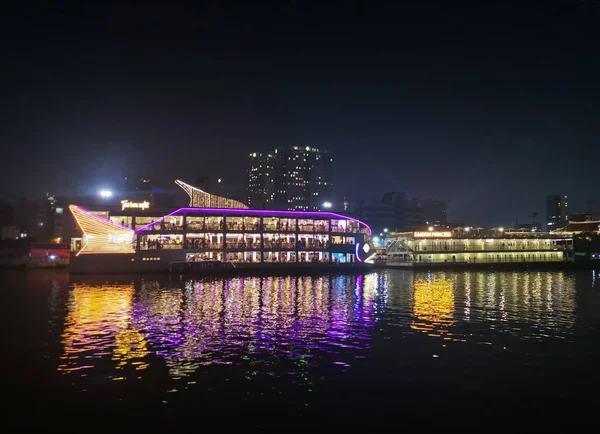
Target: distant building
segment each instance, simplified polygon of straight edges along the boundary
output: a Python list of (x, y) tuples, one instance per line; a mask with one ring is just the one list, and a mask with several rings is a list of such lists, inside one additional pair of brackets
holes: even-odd
[[(389, 192), (384, 194), (379, 201), (372, 203), (361, 203), (357, 204), (356, 214), (358, 218), (370, 225), (374, 233), (378, 233), (385, 232), (386, 228), (389, 232), (401, 232), (422, 229), (430, 225), (434, 226), (434, 221), (438, 221), (437, 226), (446, 226), (447, 222), (444, 203), (440, 201), (430, 200), (423, 201), (416, 198), (408, 198), (404, 192)], [(433, 218), (427, 222), (425, 215), (425, 209), (423, 202), (430, 206), (430, 214)]]
[(600, 199), (596, 199), (598, 200), (589, 200), (588, 202), (588, 206), (587, 213), (596, 217), (600, 219)]
[(423, 217), (426, 224), (431, 225), (435, 227), (442, 226), (446, 226), (447, 222), (447, 207), (446, 202), (439, 200), (427, 199), (418, 201), (423, 209)]
[(80, 237), (81, 233), (73, 216), (69, 211), (69, 205), (72, 203), (82, 203), (88, 205), (99, 203), (94, 196), (79, 196), (75, 197), (57, 196), (54, 200), (54, 204), (53, 211), (49, 225), (52, 229), (52, 234), (44, 239), (38, 239), (41, 241), (52, 241), (58, 243), (70, 243), (72, 237)]
[(57, 201), (54, 211), (53, 234), (53, 239), (57, 242), (64, 242), (68, 236), (69, 241), (71, 234), (69, 230), (69, 224), (75, 225), (68, 211), (68, 203), (61, 203), (61, 201)]
[(246, 203), (252, 209), (273, 209), (275, 206), (275, 153), (251, 153), (249, 156), (250, 162), (249, 164), (246, 195)]
[[(69, 205), (73, 203), (83, 204), (85, 206), (97, 206), (99, 205), (108, 206), (115, 209), (120, 209), (121, 205), (118, 199), (104, 200), (95, 195), (79, 196), (54, 196), (48, 195), (46, 199), (36, 201), (33, 209), (35, 220), (34, 228), (28, 231), (22, 225), (20, 230), (37, 241), (42, 242), (69, 243), (73, 237), (80, 237), (81, 233), (73, 216), (69, 211)], [(24, 213), (28, 208), (24, 208)]]
[(396, 222), (394, 231), (408, 231), (423, 228), (426, 224), (424, 213), (424, 210), (419, 200), (415, 198), (408, 199), (405, 193), (399, 192), (390, 192), (384, 194), (381, 200), (381, 204), (392, 206), (395, 211), (395, 218)]
[(546, 197), (546, 220), (547, 230), (550, 231), (564, 226), (568, 223), (567, 219), (568, 213), (568, 197), (564, 195), (553, 194)]
[(13, 206), (9, 203), (5, 201), (0, 201), (0, 226), (8, 226), (13, 224), (14, 220), (15, 214)]
[(0, 229), (0, 239), (3, 240), (9, 239), (14, 240), (21, 238), (21, 232), (19, 226), (9, 225), (2, 225)]
[(54, 216), (56, 205), (56, 200), (54, 196), (47, 193), (46, 198), (36, 201), (35, 208), (35, 228), (32, 229), (31, 235), (38, 241), (48, 241), (52, 239), (54, 235)]
[(357, 217), (369, 225), (373, 231), (373, 235), (377, 235), (386, 231), (395, 231), (397, 226), (397, 221), (398, 221), (396, 209), (392, 206), (388, 204), (383, 204), (379, 202), (373, 203), (366, 203), (362, 202), (362, 203), (357, 204)]
[(285, 210), (316, 211), (331, 207), (333, 200), (332, 196), (333, 180), (333, 157), (328, 151), (310, 147), (291, 146), (278, 148), (269, 153), (250, 153), (250, 160), (246, 199), (248, 205), (252, 208), (272, 208)]
[(22, 232), (26, 232), (30, 236), (32, 236), (34, 231), (37, 227), (36, 220), (36, 202), (25, 198), (19, 198), (14, 204), (14, 217), (13, 224), (19, 226)]

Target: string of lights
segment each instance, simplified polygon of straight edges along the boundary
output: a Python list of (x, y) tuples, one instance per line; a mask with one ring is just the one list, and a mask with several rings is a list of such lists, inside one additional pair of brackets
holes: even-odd
[(248, 209), (248, 206), (238, 201), (210, 194), (176, 179), (175, 183), (183, 189), (187, 193), (190, 198), (190, 207), (205, 208), (243, 209)]
[(80, 208), (74, 205), (70, 205), (69, 208), (83, 233), (83, 239), (84, 243), (82, 249), (77, 253), (77, 257), (81, 254), (108, 253), (134, 253), (135, 251), (133, 244), (134, 231), (131, 229), (109, 220), (103, 217)]

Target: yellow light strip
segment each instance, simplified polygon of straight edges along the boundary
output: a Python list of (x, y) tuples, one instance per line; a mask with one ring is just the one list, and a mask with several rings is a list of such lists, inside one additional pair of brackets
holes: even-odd
[(187, 193), (190, 198), (189, 206), (196, 208), (210, 208), (233, 209), (248, 209), (249, 207), (241, 202), (211, 194), (178, 180), (174, 182), (183, 189)]
[(106, 253), (134, 253), (135, 251), (133, 244), (135, 232), (133, 230), (112, 222), (103, 217), (85, 210), (71, 204), (69, 208), (83, 233), (84, 245), (77, 255), (83, 254)]

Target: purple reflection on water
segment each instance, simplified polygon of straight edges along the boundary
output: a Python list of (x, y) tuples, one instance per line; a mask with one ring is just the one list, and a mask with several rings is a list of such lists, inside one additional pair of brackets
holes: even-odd
[[(362, 276), (337, 276), (333, 278), (325, 277), (299, 277), (242, 278), (213, 280), (190, 280), (169, 288), (156, 281), (142, 281), (136, 290), (132, 284), (126, 288), (90, 287), (73, 293), (73, 305), (97, 306), (98, 312), (91, 311), (73, 317), (74, 324), (81, 316), (86, 322), (71, 328), (81, 334), (72, 336), (67, 345), (82, 341), (79, 346), (87, 352), (71, 359), (69, 365), (73, 367), (88, 366), (90, 357), (118, 360), (137, 366), (150, 353), (165, 360), (172, 376), (176, 378), (188, 375), (204, 365), (219, 364), (236, 364), (271, 365), (285, 359), (306, 367), (322, 363), (319, 354), (336, 354), (336, 360), (348, 365), (367, 348), (374, 322), (375, 285), (367, 286)], [(90, 336), (82, 334), (89, 328), (107, 332)]]

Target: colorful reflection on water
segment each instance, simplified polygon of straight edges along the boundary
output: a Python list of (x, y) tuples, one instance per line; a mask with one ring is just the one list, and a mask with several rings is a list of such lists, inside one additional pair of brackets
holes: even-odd
[(453, 324), (454, 304), (453, 281), (446, 278), (432, 278), (430, 275), (427, 279), (419, 277), (414, 280), (414, 305), (413, 312), (414, 318), (410, 328), (429, 334), (427, 335), (441, 337), (449, 331), (449, 327)]
[[(62, 352), (58, 368), (61, 373), (77, 377), (83, 390), (92, 382), (135, 381), (166, 373), (169, 380), (184, 380), (185, 384), (196, 384), (198, 371), (213, 376), (215, 367), (230, 367), (247, 380), (266, 377), (287, 378), (309, 391), (314, 387), (315, 378), (330, 378), (352, 371), (360, 364), (364, 367), (382, 355), (395, 354), (399, 357), (431, 358), (460, 357), (467, 343), (517, 354), (544, 354), (541, 346), (528, 346), (527, 341), (574, 340), (576, 324), (576, 279), (563, 273), (540, 272), (518, 273), (469, 272), (451, 273), (416, 273), (408, 271), (385, 271), (366, 275), (325, 277), (286, 277), (171, 280), (149, 280), (137, 278), (130, 282), (93, 284), (84, 279), (71, 285), (64, 301), (66, 308), (61, 338)], [(51, 309), (60, 309), (60, 290), (53, 290)], [(580, 307), (580, 315), (597, 315)]]
[(139, 331), (132, 327), (132, 306), (134, 290), (133, 285), (104, 285), (100, 287), (80, 284), (76, 284), (72, 288), (68, 303), (68, 309), (62, 341), (64, 348), (64, 355), (60, 358), (63, 362), (58, 369), (62, 371), (68, 371), (84, 369), (93, 367), (93, 363), (80, 363), (85, 360), (99, 359), (107, 357), (116, 362), (117, 370), (128, 363), (140, 366), (140, 369), (146, 366), (140, 359), (147, 355), (146, 341)]
[[(193, 372), (200, 366), (237, 363), (241, 361), (267, 365), (281, 358), (317, 362), (319, 352), (339, 358), (334, 363), (342, 369), (349, 367), (353, 359), (369, 348), (370, 332), (374, 324), (375, 275), (365, 276), (343, 276), (335, 278), (246, 278), (215, 280), (189, 280), (178, 286), (164, 285), (157, 281), (143, 281), (128, 285), (96, 285), (74, 284), (70, 292), (63, 336), (64, 353), (59, 370), (66, 372), (99, 368), (95, 361), (111, 358), (117, 370), (129, 364), (139, 371), (147, 367), (144, 357), (150, 352), (165, 361), (173, 378), (180, 378)], [(120, 374), (115, 374), (113, 379), (124, 379)], [(356, 352), (347, 358), (349, 351)]]

